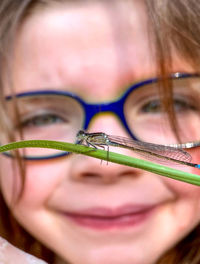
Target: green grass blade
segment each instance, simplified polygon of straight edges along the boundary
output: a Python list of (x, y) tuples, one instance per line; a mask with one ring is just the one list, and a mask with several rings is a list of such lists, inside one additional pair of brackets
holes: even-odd
[(153, 173), (171, 178), (177, 180), (185, 182), (196, 185), (200, 185), (200, 175), (193, 174), (185, 172), (175, 169), (153, 163), (151, 162), (112, 152), (109, 152), (109, 158), (105, 150), (96, 149), (81, 145), (63, 142), (58, 141), (38, 140), (28, 140), (24, 141), (13, 142), (6, 145), (0, 146), (0, 152), (4, 152), (20, 148), (48, 148), (77, 153), (108, 161), (128, 166), (142, 169)]

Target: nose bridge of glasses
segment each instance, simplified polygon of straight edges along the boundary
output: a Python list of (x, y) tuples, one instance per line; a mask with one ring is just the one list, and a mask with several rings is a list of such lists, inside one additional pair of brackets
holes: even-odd
[(125, 120), (123, 108), (123, 104), (122, 100), (120, 100), (113, 102), (109, 102), (97, 104), (89, 104), (85, 105), (85, 114), (86, 114), (85, 118), (85, 122), (84, 129), (87, 129), (91, 121), (98, 116), (107, 114), (111, 114), (119, 118), (122, 123), (124, 124)]

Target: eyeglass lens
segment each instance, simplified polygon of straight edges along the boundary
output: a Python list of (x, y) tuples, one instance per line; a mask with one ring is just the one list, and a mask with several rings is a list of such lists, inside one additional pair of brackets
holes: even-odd
[(173, 94), (173, 106), (177, 124), (177, 131), (180, 138), (181, 142), (177, 142), (177, 138), (171, 127), (167, 112), (162, 109), (161, 97), (159, 94), (159, 83), (153, 83), (139, 88), (132, 92), (127, 99), (124, 106), (124, 111), (129, 128), (136, 137), (141, 140), (158, 144), (166, 144), (183, 143), (196, 141), (200, 140), (200, 78), (196, 77), (192, 77), (188, 78), (181, 78), (172, 80)]
[[(12, 121), (15, 140), (21, 140), (20, 129), (21, 127), (22, 136), (23, 140), (49, 140), (62, 141), (67, 142), (74, 143), (77, 131), (78, 131), (82, 128), (84, 119), (84, 111), (82, 107), (76, 100), (71, 97), (59, 95), (44, 95), (40, 95), (30, 96), (24, 96), (16, 98), (17, 100), (17, 105), (19, 113), (19, 118), (16, 117), (16, 110), (12, 99), (7, 101), (7, 111), (9, 114)], [(51, 149), (39, 148), (28, 148), (23, 150), (23, 156), (30, 157), (39, 157), (56, 155), (60, 153), (61, 151)], [(4, 144), (7, 143), (4, 138)]]

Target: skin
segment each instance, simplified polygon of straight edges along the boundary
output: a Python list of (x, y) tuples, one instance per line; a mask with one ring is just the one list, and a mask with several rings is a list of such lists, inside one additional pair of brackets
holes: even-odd
[[(27, 162), (27, 171), (24, 194), (21, 200), (11, 209), (17, 219), (29, 232), (66, 261), (75, 264), (153, 264), (164, 253), (190, 232), (200, 221), (200, 191), (199, 187), (171, 180), (136, 169), (113, 164), (107, 165), (89, 157), (77, 155), (49, 161)], [(128, 84), (156, 75), (156, 70), (150, 50), (146, 25), (145, 11), (141, 1), (126, 2), (120, 1), (113, 2), (112, 6), (94, 1), (93, 3), (57, 5), (37, 12), (24, 22), (17, 37), (13, 73), (16, 92), (47, 89), (52, 86), (54, 89), (71, 91), (91, 102), (110, 100), (119, 96)], [(112, 209), (129, 203), (142, 204), (151, 203), (157, 206), (147, 220), (138, 225), (119, 228), (101, 229), (89, 228), (78, 225), (61, 214), (58, 210), (81, 210), (93, 207), (108, 207)], [(11, 170), (11, 162), (9, 158), (1, 157), (1, 173), (2, 191), (8, 205), (11, 206), (14, 183), (16, 194), (20, 191), (20, 174)], [(90, 125), (89, 131), (102, 131), (113, 135), (127, 136), (126, 132), (114, 115), (98, 115)], [(191, 71), (190, 66), (175, 56), (174, 71)], [(194, 161), (198, 159), (199, 154), (194, 151), (193, 155)], [(126, 150), (119, 150), (125, 154), (131, 154)]]

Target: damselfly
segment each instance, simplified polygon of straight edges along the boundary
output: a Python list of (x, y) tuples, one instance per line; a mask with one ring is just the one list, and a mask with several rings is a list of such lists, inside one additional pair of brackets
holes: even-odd
[(160, 163), (173, 163), (180, 164), (193, 167), (200, 169), (200, 164), (196, 164), (191, 162), (192, 158), (190, 154), (184, 150), (175, 147), (156, 144), (147, 142), (139, 141), (123, 137), (110, 135), (100, 132), (92, 133), (88, 133), (82, 130), (80, 130), (77, 135), (77, 140), (79, 144), (85, 144), (89, 146), (93, 146), (94, 148), (107, 146), (109, 152), (109, 146), (124, 148), (131, 150), (137, 153), (141, 156), (143, 156), (150, 160), (156, 161)]

